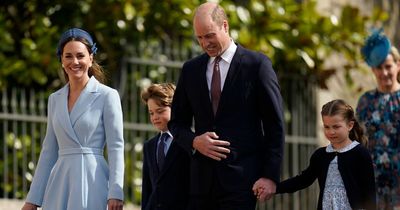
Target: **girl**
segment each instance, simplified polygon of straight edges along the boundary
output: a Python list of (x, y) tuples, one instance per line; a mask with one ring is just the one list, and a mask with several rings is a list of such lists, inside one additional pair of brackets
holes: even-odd
[(328, 146), (317, 149), (312, 156), (310, 160), (310, 165), (302, 173), (295, 177), (286, 180), (278, 184), (277, 189), (277, 193), (292, 193), (310, 186), (317, 178), (319, 184), (320, 190), (317, 209), (322, 209), (326, 210), (335, 209), (345, 210), (358, 209), (376, 209), (376, 200), (373, 165), (370, 155), (365, 147), (366, 139), (361, 128), (355, 118), (353, 108), (341, 100), (334, 100), (324, 105), (321, 112), (325, 136), (331, 142)]

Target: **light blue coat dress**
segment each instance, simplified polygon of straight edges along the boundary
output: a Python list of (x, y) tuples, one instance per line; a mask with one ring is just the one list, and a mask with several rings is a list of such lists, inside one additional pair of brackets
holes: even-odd
[[(72, 110), (68, 112), (67, 103), (69, 88), (68, 84), (56, 92), (50, 95), (48, 105), (48, 118), (47, 131), (33, 180), (27, 198), (27, 202), (42, 206), (42, 210), (106, 210), (107, 200), (112, 198), (123, 200), (124, 153), (123, 122), (120, 98), (117, 91), (98, 82), (95, 78), (91, 77), (85, 88), (81, 93)], [(107, 144), (108, 165), (103, 155), (103, 149)]]

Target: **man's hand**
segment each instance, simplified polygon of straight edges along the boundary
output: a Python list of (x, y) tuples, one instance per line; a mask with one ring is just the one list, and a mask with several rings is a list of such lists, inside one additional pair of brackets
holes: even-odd
[(195, 149), (202, 154), (208, 157), (218, 161), (227, 158), (227, 154), (231, 151), (227, 148), (225, 148), (231, 144), (227, 141), (221, 140), (215, 140), (219, 138), (217, 134), (214, 132), (207, 132), (199, 136), (196, 136), (193, 141), (193, 148)]
[(252, 189), (255, 195), (259, 201), (264, 202), (265, 200), (269, 200), (276, 192), (276, 185), (272, 180), (265, 178), (259, 178), (254, 184)]

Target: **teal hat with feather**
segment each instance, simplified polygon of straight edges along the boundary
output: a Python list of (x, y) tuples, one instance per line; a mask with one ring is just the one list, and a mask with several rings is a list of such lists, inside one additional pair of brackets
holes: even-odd
[(364, 45), (361, 50), (363, 56), (366, 63), (371, 67), (377, 67), (383, 63), (390, 52), (391, 44), (389, 39), (382, 33), (384, 29), (380, 28), (382, 29), (375, 29), (373, 30), (371, 35), (367, 38)]

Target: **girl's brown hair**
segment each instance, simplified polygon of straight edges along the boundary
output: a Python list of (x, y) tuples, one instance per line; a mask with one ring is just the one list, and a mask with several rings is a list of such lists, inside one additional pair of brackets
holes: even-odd
[(349, 122), (353, 121), (354, 123), (353, 127), (349, 133), (349, 137), (351, 140), (355, 140), (365, 146), (367, 145), (367, 138), (364, 134), (364, 132), (357, 120), (356, 120), (353, 108), (349, 105), (343, 100), (339, 99), (328, 102), (324, 105), (323, 106), (321, 112), (321, 116), (331, 116), (338, 115), (342, 116), (345, 121)]

